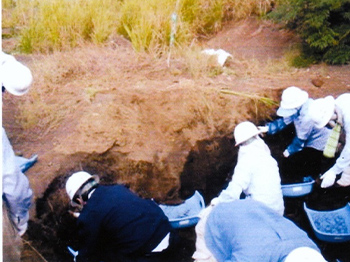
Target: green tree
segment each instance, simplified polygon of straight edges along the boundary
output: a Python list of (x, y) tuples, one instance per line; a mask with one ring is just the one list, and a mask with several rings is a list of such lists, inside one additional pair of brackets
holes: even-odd
[(280, 22), (284, 22), (288, 28), (294, 29), (300, 36), (303, 42), (302, 56), (309, 61), (319, 62), (322, 61), (331, 64), (345, 64), (350, 62), (350, 0), (280, 0), (275, 10), (268, 16)]

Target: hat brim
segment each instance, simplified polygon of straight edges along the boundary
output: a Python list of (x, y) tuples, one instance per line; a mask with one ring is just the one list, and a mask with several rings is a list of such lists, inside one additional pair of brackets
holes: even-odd
[(288, 109), (280, 107), (277, 111), (278, 112), (276, 112), (278, 116), (283, 117), (288, 117), (293, 115), (297, 113), (297, 109), (296, 108), (290, 109)]
[(239, 142), (234, 145), (237, 146), (238, 146), (252, 138), (256, 136), (256, 135), (260, 135), (262, 133), (259, 129), (256, 133), (253, 133), (255, 134), (246, 139), (242, 141), (239, 141)]

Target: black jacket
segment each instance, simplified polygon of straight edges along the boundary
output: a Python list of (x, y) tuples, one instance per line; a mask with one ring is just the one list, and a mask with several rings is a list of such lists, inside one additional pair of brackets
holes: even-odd
[(81, 247), (76, 261), (136, 261), (138, 256), (139, 257), (152, 251), (170, 231), (171, 227), (167, 218), (157, 204), (151, 200), (141, 198), (122, 185), (104, 186), (99, 185), (85, 205), (77, 221), (78, 225)]

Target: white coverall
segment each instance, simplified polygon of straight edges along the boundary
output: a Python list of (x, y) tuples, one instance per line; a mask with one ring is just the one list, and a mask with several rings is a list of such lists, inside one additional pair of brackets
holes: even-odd
[(205, 232), (205, 224), (208, 216), (214, 206), (221, 202), (228, 202), (238, 200), (243, 191), (247, 197), (263, 203), (267, 206), (276, 211), (279, 215), (283, 216), (284, 210), (284, 204), (278, 165), (276, 161), (272, 156), (268, 147), (261, 138), (257, 136), (249, 144), (240, 146), (237, 163), (232, 179), (227, 188), (222, 191), (218, 197), (213, 199), (210, 206), (204, 209), (200, 214), (200, 219), (195, 228), (197, 237), (196, 242), (196, 250), (192, 257), (194, 258), (195, 262), (216, 262), (215, 258), (206, 246), (204, 238)]
[(269, 148), (259, 136), (249, 144), (240, 146), (238, 157), (237, 165), (236, 165), (232, 179), (227, 188), (221, 192), (215, 203), (226, 202), (239, 199), (242, 192), (246, 195), (247, 198), (251, 198), (255, 200), (263, 203), (283, 216), (284, 210), (284, 205), (281, 187), (281, 182), (278, 165), (275, 159), (271, 155)]

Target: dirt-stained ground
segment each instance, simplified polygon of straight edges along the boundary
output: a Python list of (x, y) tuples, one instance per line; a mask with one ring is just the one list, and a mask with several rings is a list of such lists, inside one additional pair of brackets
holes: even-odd
[[(274, 118), (276, 106), (262, 102), (261, 97), (266, 97), (278, 103), (283, 89), (294, 84), (309, 92), (310, 97), (316, 98), (328, 95), (337, 96), (350, 90), (350, 66), (335, 66), (317, 65), (303, 69), (290, 68), (284, 64), (285, 57), (299, 40), (294, 34), (270, 23), (250, 18), (244, 21), (228, 23), (215, 37), (199, 43), (204, 48), (224, 49), (233, 56), (219, 73), (209, 76), (196, 76), (190, 73), (191, 67), (186, 61), (173, 57), (169, 68), (165, 59), (157, 59), (152, 56), (136, 54), (126, 39), (114, 38), (104, 47), (85, 46), (73, 51), (48, 55), (17, 55), (16, 57), (31, 68), (35, 80), (29, 93), (22, 97), (14, 97), (7, 93), (3, 94), (3, 124), (16, 152), (27, 157), (38, 153), (39, 161), (26, 172), (34, 192), (34, 201), (28, 230), (24, 238), (26, 243), (22, 261), (72, 261), (65, 246), (76, 246), (74, 221), (67, 212), (68, 198), (64, 190), (65, 179), (74, 171), (83, 170), (100, 175), (102, 183), (124, 183), (143, 197), (151, 197), (160, 203), (177, 204), (198, 189), (207, 202), (219, 193), (229, 179), (237, 157), (232, 132), (237, 123), (246, 120), (259, 124)], [(350, 243), (329, 244), (316, 239), (300, 207), (304, 199), (286, 199), (291, 217), (318, 243), (328, 261), (350, 261)], [(179, 232), (182, 239), (175, 261), (191, 261), (195, 239), (193, 227)], [(288, 140), (282, 135), (266, 139), (274, 155), (278, 160)], [(3, 40), (3, 51), (11, 51), (14, 42)], [(347, 190), (342, 196), (344, 200), (349, 200), (349, 195)]]

